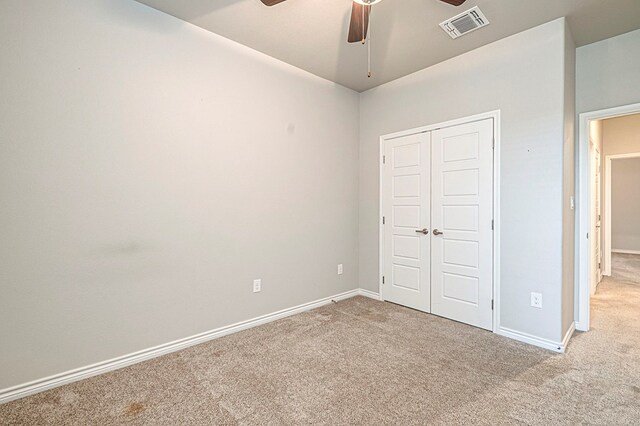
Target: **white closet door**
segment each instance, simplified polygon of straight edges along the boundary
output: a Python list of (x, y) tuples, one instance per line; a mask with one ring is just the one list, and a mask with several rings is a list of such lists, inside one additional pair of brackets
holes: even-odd
[(480, 121), (437, 130), (432, 133), (432, 190), (431, 285), (431, 313), (486, 329), (492, 330), (493, 258), (493, 233), (492, 229), (493, 209), (493, 119)]
[(430, 247), (429, 236), (430, 216), (430, 133), (421, 133), (386, 141), (384, 148), (385, 161), (383, 169), (383, 214), (385, 218), (383, 252), (383, 299), (389, 301), (430, 313)]

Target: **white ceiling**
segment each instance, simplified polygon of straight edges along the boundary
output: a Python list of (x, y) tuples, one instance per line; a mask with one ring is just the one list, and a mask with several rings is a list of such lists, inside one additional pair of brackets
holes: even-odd
[[(372, 77), (367, 79), (367, 49), (359, 43), (350, 44), (346, 43), (351, 4), (351, 0), (290, 0), (272, 7), (266, 7), (258, 0), (137, 0), (143, 3), (310, 72), (361, 92), (497, 40), (563, 16), (567, 16), (577, 45), (581, 46), (640, 28), (640, 0), (469, 0), (461, 7), (454, 7), (436, 0), (384, 0), (373, 8), (371, 19)], [(479, 6), (492, 24), (455, 40), (450, 39), (437, 24), (475, 5)]]

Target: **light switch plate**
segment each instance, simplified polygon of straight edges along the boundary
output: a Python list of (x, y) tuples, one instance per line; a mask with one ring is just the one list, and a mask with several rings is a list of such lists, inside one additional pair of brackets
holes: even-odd
[(253, 282), (253, 291), (254, 293), (262, 291), (261, 290), (261, 279), (255, 279)]

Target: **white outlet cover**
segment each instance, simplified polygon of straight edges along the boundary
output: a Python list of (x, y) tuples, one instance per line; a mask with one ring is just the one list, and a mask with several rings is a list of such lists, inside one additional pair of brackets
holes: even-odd
[(254, 293), (262, 291), (261, 290), (261, 279), (255, 279), (253, 282), (253, 291)]
[(542, 308), (542, 294), (540, 293), (532, 292), (531, 295), (531, 306), (534, 307), (538, 308)]
[(343, 273), (343, 264), (338, 264), (337, 271), (338, 275), (342, 275)]

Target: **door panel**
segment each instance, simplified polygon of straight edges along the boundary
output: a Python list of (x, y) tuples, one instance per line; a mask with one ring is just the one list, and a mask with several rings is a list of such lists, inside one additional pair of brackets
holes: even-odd
[(431, 236), (431, 307), (432, 313), (490, 330), (493, 328), (492, 302), (493, 294), (493, 233), (492, 229), (493, 205), (493, 119), (480, 121), (437, 130), (432, 133), (432, 199), (431, 227), (443, 233)]
[(429, 235), (418, 231), (430, 227), (430, 133), (421, 133), (386, 141), (384, 148), (385, 162), (383, 170), (383, 214), (385, 218), (383, 250), (383, 299), (430, 313), (430, 250)]
[(601, 155), (598, 147), (590, 137), (590, 171), (591, 169), (590, 182), (591, 193), (590, 200), (590, 209), (591, 213), (590, 224), (590, 281), (589, 285), (591, 295), (595, 294), (598, 283), (602, 280), (602, 244), (601, 221)]
[(596, 210), (595, 213), (596, 217), (595, 234), (595, 254), (596, 276), (596, 287), (602, 279), (602, 243), (601, 239), (602, 235), (601, 230), (602, 215), (601, 204), (601, 155), (597, 147), (595, 152), (596, 156), (596, 163), (595, 186), (595, 206)]

